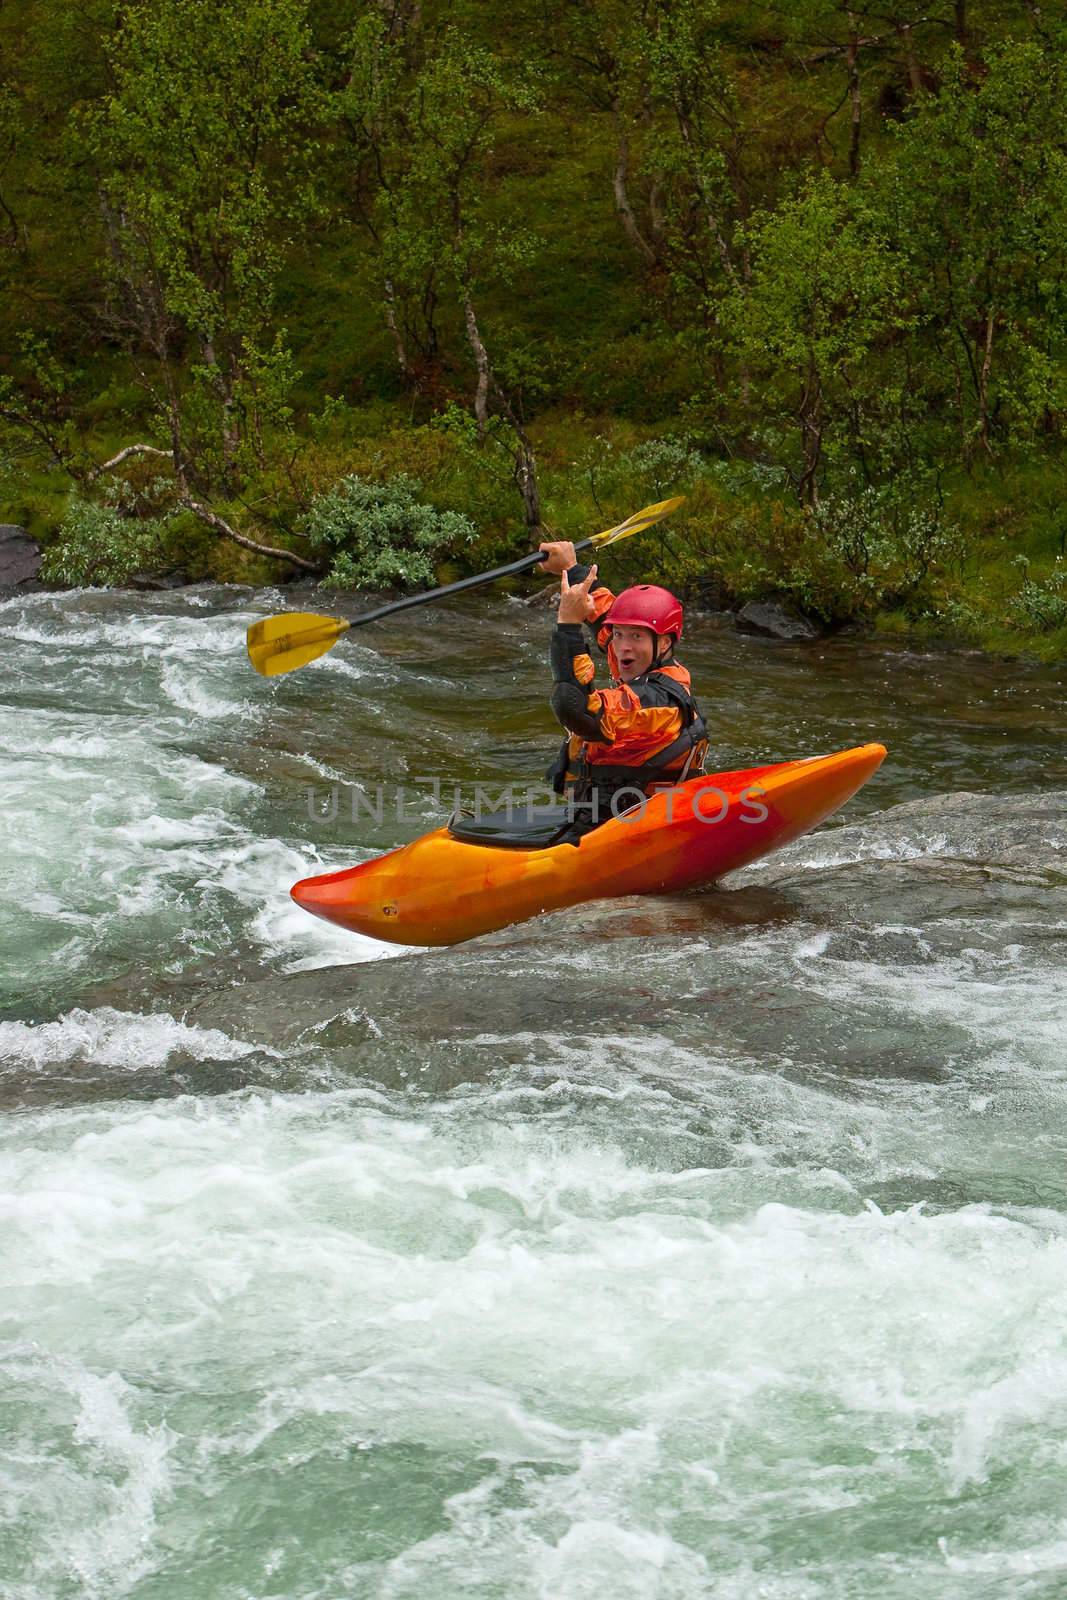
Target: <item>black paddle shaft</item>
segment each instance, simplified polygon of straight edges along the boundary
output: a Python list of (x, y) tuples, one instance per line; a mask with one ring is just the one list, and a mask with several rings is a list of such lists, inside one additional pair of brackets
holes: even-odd
[[(350, 619), (350, 627), (357, 627), (379, 620), (389, 615), (461, 593), (493, 582), (504, 577), (513, 576), (532, 569), (548, 559), (544, 551), (537, 551), (508, 564), (486, 572), (468, 577), (432, 590), (410, 595)], [(576, 551), (592, 547), (597, 542), (591, 538), (579, 542), (574, 547)]]

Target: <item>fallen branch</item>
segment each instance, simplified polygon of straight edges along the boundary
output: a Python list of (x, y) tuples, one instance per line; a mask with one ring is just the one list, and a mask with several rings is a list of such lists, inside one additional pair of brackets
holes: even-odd
[(550, 584), (532, 594), (519, 599), (519, 603), (530, 608), (538, 607), (547, 608), (558, 601), (559, 591), (555, 585)]
[(188, 496), (180, 496), (177, 502), (220, 535), (257, 554), (288, 562), (308, 572), (317, 573), (320, 569), (316, 564), (289, 550), (258, 543), (241, 534), (210, 508)]
[(104, 473), (112, 470), (132, 456), (149, 455), (170, 460), (173, 466), (174, 457), (173, 451), (154, 447), (144, 443), (134, 443), (123, 448), (114, 457), (94, 468), (89, 481), (94, 481)]

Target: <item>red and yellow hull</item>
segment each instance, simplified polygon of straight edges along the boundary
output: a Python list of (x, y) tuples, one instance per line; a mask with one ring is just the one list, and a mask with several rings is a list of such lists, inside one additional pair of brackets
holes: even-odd
[(887, 752), (881, 744), (870, 744), (832, 755), (698, 778), (651, 797), (639, 810), (610, 821), (582, 839), (577, 847), (567, 844), (536, 850), (501, 849), (460, 842), (442, 828), (363, 865), (297, 882), (291, 897), (308, 912), (355, 932), (393, 943), (418, 946), (453, 944), (584, 901), (638, 894), (666, 894), (708, 884), (788, 843), (835, 813), (877, 770)]

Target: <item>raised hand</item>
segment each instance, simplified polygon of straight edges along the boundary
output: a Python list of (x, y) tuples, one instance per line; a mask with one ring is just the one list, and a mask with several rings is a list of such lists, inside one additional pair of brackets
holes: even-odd
[(597, 578), (597, 567), (594, 563), (584, 581), (573, 586), (569, 584), (566, 571), (561, 573), (561, 591), (557, 619), (559, 623), (579, 623), (595, 620), (596, 607), (590, 591)]

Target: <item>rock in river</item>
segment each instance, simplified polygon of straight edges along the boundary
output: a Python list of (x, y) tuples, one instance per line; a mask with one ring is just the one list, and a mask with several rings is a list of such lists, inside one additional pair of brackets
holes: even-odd
[(735, 616), (735, 624), (739, 631), (757, 634), (783, 640), (812, 640), (821, 636), (821, 630), (806, 616), (778, 602), (748, 602)]
[(34, 580), (38, 577), (41, 563), (41, 554), (38, 544), (18, 525), (0, 524), (0, 588), (17, 586)]

